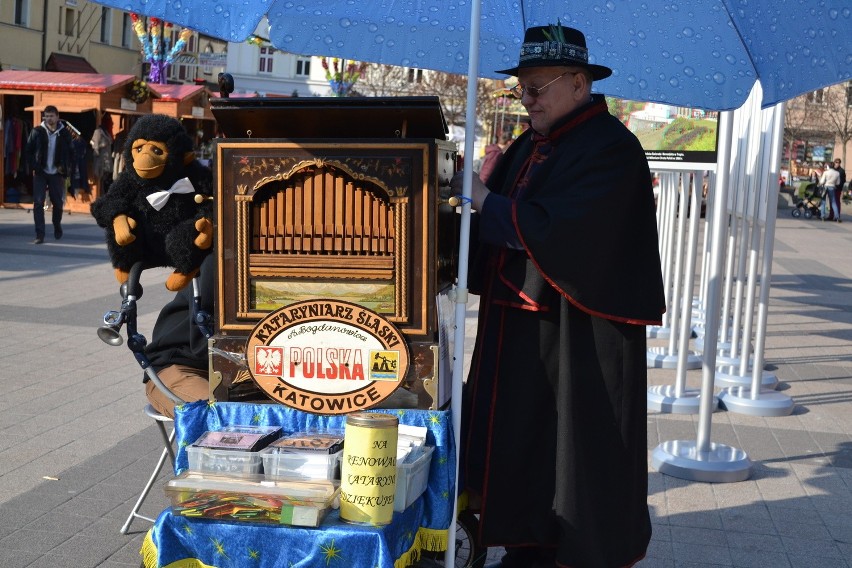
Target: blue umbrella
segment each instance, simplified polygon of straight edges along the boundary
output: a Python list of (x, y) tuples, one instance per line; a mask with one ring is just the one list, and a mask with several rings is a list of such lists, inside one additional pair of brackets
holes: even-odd
[[(852, 5), (846, 0), (532, 0), (480, 0), (478, 76), (499, 77), (494, 71), (514, 66), (525, 27), (557, 22), (578, 28), (586, 34), (592, 61), (612, 67), (614, 76), (596, 85), (604, 93), (621, 98), (719, 110), (739, 108), (745, 101), (756, 79), (761, 81), (764, 107), (852, 77)], [(476, 31), (470, 20), (471, 0), (96, 0), (102, 4), (161, 18), (212, 36), (236, 42), (245, 41), (265, 15), (271, 23), (270, 39), (277, 48), (293, 53), (330, 56), (468, 74), (468, 39)]]

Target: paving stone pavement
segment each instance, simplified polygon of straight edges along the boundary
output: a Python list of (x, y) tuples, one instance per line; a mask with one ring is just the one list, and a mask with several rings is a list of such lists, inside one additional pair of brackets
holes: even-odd
[[(95, 334), (105, 311), (121, 305), (100, 230), (88, 215), (65, 215), (63, 239), (33, 246), (32, 215), (22, 210), (0, 209), (0, 460), (0, 567), (139, 567), (139, 548), (150, 523), (137, 519), (126, 536), (118, 532), (159, 455), (161, 443), (156, 427), (141, 411), (145, 403), (140, 370), (128, 349), (103, 344)], [(792, 568), (852, 568), (852, 237), (852, 225), (792, 219), (784, 209), (779, 210), (766, 341), (766, 367), (779, 377), (779, 388), (797, 403), (792, 416), (761, 418), (719, 410), (712, 417), (712, 441), (745, 450), (754, 464), (748, 481), (715, 484), (687, 481), (658, 473), (650, 467), (649, 501), (654, 527), (653, 539), (642, 568), (694, 568), (714, 566)], [(698, 416), (648, 412), (648, 453), (665, 440), (695, 440)], [(158, 309), (170, 298), (163, 286), (167, 270), (146, 271), (139, 309), (139, 330), (149, 335)], [(171, 472), (163, 473), (141, 512), (154, 517), (167, 505), (161, 485)], [(675, 370), (650, 369), (649, 384), (675, 384)], [(701, 370), (687, 372), (688, 387), (699, 388)], [(491, 550), (489, 559), (499, 558), (500, 550)]]

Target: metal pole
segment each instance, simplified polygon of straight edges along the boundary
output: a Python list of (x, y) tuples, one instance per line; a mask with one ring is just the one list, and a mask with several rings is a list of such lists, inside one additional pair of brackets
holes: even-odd
[(468, 265), (470, 230), (470, 203), (473, 169), (473, 151), (475, 139), (477, 82), (479, 58), (480, 15), (481, 11), (480, 1), (473, 1), (471, 5), (470, 19), (471, 27), (468, 56), (468, 73), (464, 163), (462, 212), (460, 222), (460, 234), (456, 296), (451, 408), (454, 440), (456, 455), (455, 472), (456, 488), (448, 497), (452, 502), (453, 512), (448, 530), (448, 545), (445, 554), (445, 567), (454, 568), (455, 562), (455, 539), (458, 510), (457, 488), (459, 472), (458, 453), (460, 449), (461, 409), (464, 363), (465, 320), (468, 297)]
[[(760, 170), (763, 190), (761, 194), (766, 196), (761, 202), (764, 208), (765, 223), (759, 296), (758, 301), (755, 344), (750, 386), (748, 389), (731, 387), (719, 395), (720, 402), (729, 411), (755, 416), (785, 416), (791, 414), (795, 407), (792, 398), (782, 393), (764, 389), (767, 373), (763, 370), (769, 295), (770, 290), (775, 228), (777, 215), (778, 189), (777, 181), (783, 137), (784, 103), (770, 109), (764, 110), (762, 114), (767, 118), (769, 133), (764, 132), (764, 146), (761, 153), (763, 160)], [(741, 375), (745, 375), (745, 369), (741, 368)]]
[[(720, 444), (710, 444), (710, 421), (713, 403), (713, 384), (718, 328), (718, 320), (714, 317), (707, 317), (702, 387), (700, 398), (698, 437), (697, 441), (665, 441), (652, 451), (652, 466), (662, 473), (685, 479), (709, 482), (732, 482), (747, 479), (750, 473), (751, 463), (744, 451)], [(727, 216), (722, 214), (713, 216), (712, 228), (711, 271), (708, 286), (707, 314), (718, 313), (720, 297), (725, 224)], [(728, 181), (733, 118), (731, 111), (721, 114), (719, 133), (719, 171), (715, 196), (715, 212), (722, 213)]]

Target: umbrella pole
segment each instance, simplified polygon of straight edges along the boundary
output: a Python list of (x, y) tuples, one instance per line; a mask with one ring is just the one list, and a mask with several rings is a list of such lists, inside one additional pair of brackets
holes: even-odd
[[(455, 478), (457, 485), (459, 476), (459, 463), (462, 389), (464, 366), (465, 319), (468, 297), (468, 264), (470, 229), (470, 201), (473, 170), (472, 166), (476, 127), (476, 107), (481, 6), (479, 1), (473, 1), (471, 5), (470, 21), (471, 25), (469, 41), (467, 97), (463, 172), (462, 203), (459, 238), (458, 273), (455, 298), (455, 325), (451, 403), (453, 432), (456, 451)], [(445, 567), (455, 568), (455, 545), (456, 523), (458, 512), (458, 486), (451, 494), (453, 515), (448, 529), (448, 545), (445, 554)]]

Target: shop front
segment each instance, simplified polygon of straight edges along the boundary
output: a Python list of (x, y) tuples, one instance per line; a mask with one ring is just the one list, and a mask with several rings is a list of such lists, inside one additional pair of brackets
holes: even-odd
[(132, 75), (27, 71), (0, 71), (0, 112), (3, 134), (0, 138), (0, 170), (3, 174), (0, 183), (0, 206), (11, 208), (32, 208), (32, 180), (31, 169), (27, 163), (24, 150), (27, 138), (33, 127), (41, 122), (44, 108), (50, 105), (57, 107), (61, 119), (72, 125), (79, 134), (75, 134), (75, 146), (81, 158), (69, 179), (69, 190), (64, 207), (67, 211), (88, 213), (90, 204), (102, 191), (103, 179), (95, 179), (87, 172), (91, 154), (90, 140), (105, 116), (118, 116), (119, 120), (112, 120), (111, 137), (115, 140), (122, 128), (129, 129), (129, 118), (152, 112), (152, 98), (132, 100), (129, 88), (136, 78)]

